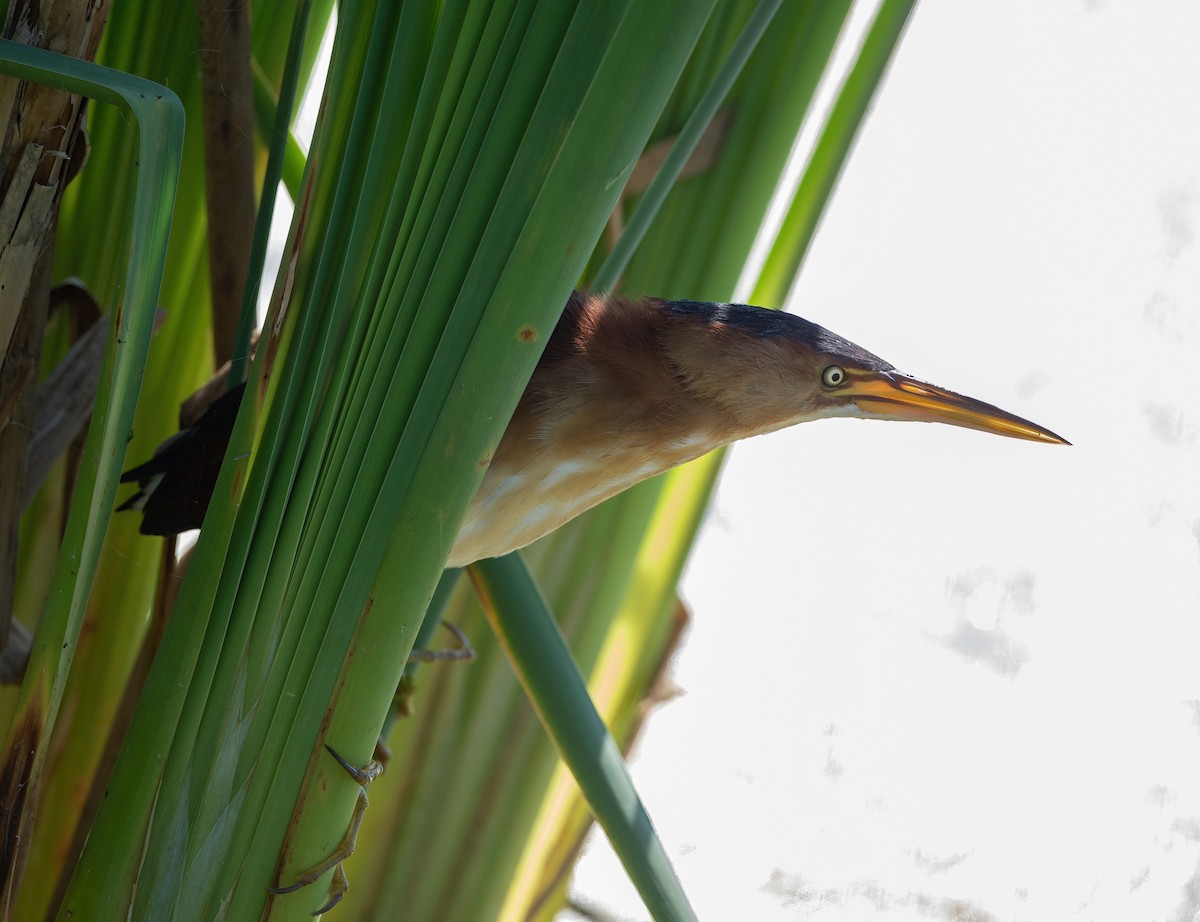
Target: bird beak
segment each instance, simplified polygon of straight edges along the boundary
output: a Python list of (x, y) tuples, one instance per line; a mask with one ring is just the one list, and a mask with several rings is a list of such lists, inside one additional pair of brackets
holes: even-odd
[(885, 419), (936, 422), (973, 429), (1004, 436), (1054, 444), (1070, 444), (1065, 439), (1033, 423), (988, 404), (917, 380), (895, 371), (870, 375), (849, 383), (847, 394), (867, 416)]

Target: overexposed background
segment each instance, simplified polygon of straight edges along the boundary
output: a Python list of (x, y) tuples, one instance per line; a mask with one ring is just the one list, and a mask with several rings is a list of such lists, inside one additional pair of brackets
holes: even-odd
[[(945, 427), (844, 420), (813, 423), (736, 446), (682, 589), (695, 618), (672, 675), (685, 694), (654, 714), (633, 759), (633, 775), (701, 918), (708, 920), (1118, 920), (1190, 922), (1200, 917), (1200, 342), (1200, 3), (1162, 0), (921, 0), (804, 268), (792, 308), (919, 376), (1033, 419), (1076, 443), (1063, 449)], [(604, 839), (592, 836), (572, 893), (618, 919), (647, 918)]]

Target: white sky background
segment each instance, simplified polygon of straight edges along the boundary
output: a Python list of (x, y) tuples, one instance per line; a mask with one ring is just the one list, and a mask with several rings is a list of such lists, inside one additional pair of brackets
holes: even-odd
[[(1190, 922), (1200, 917), (1200, 422), (1195, 409), (1200, 386), (1200, 3), (1186, 2), (922, 0), (842, 179), (799, 282), (795, 309), (916, 375), (1036, 420), (1076, 443), (1063, 449), (945, 427), (827, 420), (738, 445), (682, 587), (695, 618), (673, 677), (686, 693), (653, 716), (634, 758), (633, 775), (701, 918), (727, 920), (1122, 920)], [(606, 843), (592, 838), (573, 893), (623, 919), (647, 917)]]

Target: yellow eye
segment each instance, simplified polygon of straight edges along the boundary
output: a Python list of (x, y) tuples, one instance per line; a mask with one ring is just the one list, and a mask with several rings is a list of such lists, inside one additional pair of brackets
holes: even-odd
[(830, 365), (823, 370), (821, 377), (823, 385), (830, 388), (841, 386), (846, 381), (846, 374), (844, 369), (837, 365)]

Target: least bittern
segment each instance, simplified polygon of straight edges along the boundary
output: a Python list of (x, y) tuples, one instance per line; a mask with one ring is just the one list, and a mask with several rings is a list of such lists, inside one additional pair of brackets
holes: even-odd
[[(576, 293), (571, 296), (499, 444), (450, 552), (446, 566), (459, 567), (523, 547), (606, 499), (646, 479), (733, 441), (819, 418), (850, 417), (940, 422), (1033, 441), (1066, 444), (1054, 433), (990, 405), (911, 378), (878, 357), (819, 326), (792, 315), (749, 306), (647, 298), (639, 300)], [(123, 480), (136, 480), (142, 489), (121, 507), (142, 509), (144, 534), (172, 534), (201, 526), (240, 404), (240, 389), (218, 399), (195, 425), (165, 442), (150, 461), (125, 473)], [(338, 902), (347, 887), (340, 863), (351, 854), (367, 800), (362, 791), (345, 838), (333, 854), (286, 886), (269, 888), (272, 893), (287, 893), (311, 883), (333, 868), (336, 879), (323, 912)], [(330, 750), (339, 763), (364, 787), (382, 769), (377, 761), (359, 770)]]
[[(873, 354), (815, 324), (789, 314), (743, 305), (647, 298), (636, 300), (576, 292), (571, 296), (496, 451), (450, 553), (446, 566), (457, 567), (522, 548), (597, 504), (639, 482), (734, 441), (816, 419), (842, 417), (939, 422), (1032, 441), (1069, 444), (1054, 433), (996, 407), (914, 379)], [(136, 480), (142, 489), (120, 508), (143, 510), (142, 533), (164, 535), (201, 527), (241, 399), (239, 389), (219, 398), (195, 425), (162, 444), (151, 460), (125, 473), (123, 481)]]

